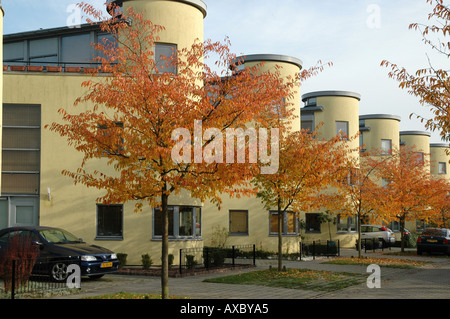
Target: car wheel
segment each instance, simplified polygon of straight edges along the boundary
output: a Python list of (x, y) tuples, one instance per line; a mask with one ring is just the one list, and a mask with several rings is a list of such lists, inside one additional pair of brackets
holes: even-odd
[(57, 282), (62, 282), (66, 280), (68, 276), (67, 264), (66, 266), (66, 264), (62, 262), (58, 262), (53, 265), (50, 272), (51, 279)]

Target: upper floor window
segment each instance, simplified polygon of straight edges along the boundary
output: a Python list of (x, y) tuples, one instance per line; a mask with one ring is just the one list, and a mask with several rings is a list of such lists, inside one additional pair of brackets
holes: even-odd
[(438, 174), (447, 174), (446, 162), (439, 162), (438, 167)]
[(336, 121), (336, 135), (339, 135), (343, 137), (341, 138), (348, 138), (349, 134), (349, 122), (345, 121)]
[(384, 139), (382, 139), (381, 142), (381, 154), (384, 155), (391, 155), (392, 153), (392, 140)]
[(156, 67), (160, 73), (168, 73), (177, 74), (177, 68), (176, 64), (177, 60), (177, 44), (157, 43), (155, 45), (155, 55)]

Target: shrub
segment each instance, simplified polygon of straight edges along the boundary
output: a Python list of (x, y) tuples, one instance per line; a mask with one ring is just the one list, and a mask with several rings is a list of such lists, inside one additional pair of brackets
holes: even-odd
[(170, 270), (173, 265), (174, 260), (174, 256), (173, 254), (169, 254), (168, 256), (168, 260), (169, 268)]
[(31, 237), (22, 234), (18, 234), (10, 238), (6, 250), (0, 259), (0, 277), (2, 277), (4, 281), (5, 291), (8, 292), (12, 289), (12, 282), (13, 264), (15, 261), (15, 288), (25, 285), (28, 281), (37, 258), (39, 255), (39, 247), (33, 242)]
[(119, 269), (123, 268), (126, 264), (127, 256), (127, 254), (123, 253), (118, 253), (116, 254), (119, 262)]
[(141, 256), (142, 264), (144, 270), (148, 270), (151, 266), (153, 262), (149, 254), (145, 254)]
[(195, 256), (193, 255), (186, 255), (186, 266), (188, 269), (192, 269), (197, 265), (197, 261), (195, 260)]

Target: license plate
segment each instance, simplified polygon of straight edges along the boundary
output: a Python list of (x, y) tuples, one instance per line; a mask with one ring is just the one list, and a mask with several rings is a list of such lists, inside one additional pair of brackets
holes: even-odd
[(426, 241), (432, 243), (437, 243), (437, 240), (433, 239), (429, 239), (429, 240)]
[(113, 263), (111, 262), (105, 262), (107, 263), (103, 263), (101, 264), (101, 268), (108, 268), (113, 266)]

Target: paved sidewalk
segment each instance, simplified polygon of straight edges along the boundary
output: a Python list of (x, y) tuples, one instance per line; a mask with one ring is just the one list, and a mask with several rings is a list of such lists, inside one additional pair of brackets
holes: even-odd
[[(266, 269), (271, 265), (275, 267), (277, 260), (258, 260), (255, 268), (180, 278), (169, 278), (169, 289), (170, 295), (184, 296), (195, 299), (310, 299), (351, 299), (355, 298), (398, 299), (422, 298), (431, 299), (450, 299), (450, 259), (445, 257), (420, 257), (421, 260), (430, 260), (434, 263), (422, 269), (413, 269), (381, 268), (381, 288), (369, 289), (365, 283), (334, 292), (327, 293), (305, 290), (267, 287), (261, 286), (221, 284), (202, 282), (207, 278), (217, 277), (262, 269)], [(109, 293), (122, 292), (159, 294), (161, 290), (159, 277), (119, 275), (109, 275), (97, 281), (83, 280), (80, 293), (67, 296), (59, 296), (55, 299), (76, 299)], [(331, 271), (356, 273), (370, 275), (367, 271), (367, 267), (363, 266), (323, 264), (326, 258), (322, 257), (313, 260), (311, 258), (305, 261), (283, 261), (287, 268), (302, 268)], [(349, 249), (341, 249), (341, 256), (357, 256), (357, 251)], [(383, 257), (380, 253), (366, 252), (364, 256)], [(398, 257), (402, 258), (415, 258), (413, 257)]]

